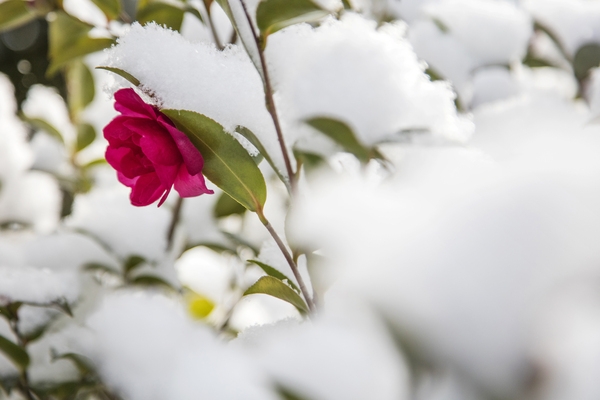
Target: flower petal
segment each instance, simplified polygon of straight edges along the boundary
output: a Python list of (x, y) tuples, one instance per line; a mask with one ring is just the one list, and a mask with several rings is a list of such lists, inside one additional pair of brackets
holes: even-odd
[(176, 165), (182, 163), (182, 158), (178, 148), (175, 144), (170, 134), (159, 124), (155, 121), (147, 119), (132, 119), (123, 123), (127, 128), (141, 136), (139, 143), (143, 153), (155, 164), (168, 165)]
[(114, 95), (115, 99), (115, 109), (120, 112), (124, 116), (128, 117), (147, 118), (156, 119), (157, 113), (151, 105), (145, 103), (137, 93), (131, 88), (119, 89)]
[(183, 163), (180, 167), (174, 183), (174, 187), (181, 197), (191, 197), (198, 196), (202, 194), (213, 194), (214, 192), (206, 187), (204, 176), (200, 173), (194, 175), (190, 175), (186, 166)]
[(144, 159), (145, 157), (141, 152), (137, 152), (133, 149), (129, 147), (117, 147), (109, 146), (106, 151), (105, 156), (108, 163), (114, 168), (128, 178), (132, 179), (137, 176), (149, 173), (154, 170), (151, 166), (147, 166)]
[(104, 127), (103, 132), (105, 139), (112, 145), (120, 145), (125, 142), (131, 140), (132, 132), (128, 128), (124, 126), (124, 122), (130, 118), (121, 116), (117, 116), (108, 124)]
[(128, 178), (124, 175), (121, 172), (117, 171), (117, 177), (119, 181), (120, 182), (124, 185), (131, 188), (132, 187), (134, 186), (139, 177), (136, 177), (132, 179)]
[(167, 129), (174, 141), (179, 151), (188, 170), (189, 174), (194, 175), (200, 173), (203, 167), (204, 161), (200, 151), (196, 148), (185, 134), (176, 128), (168, 118), (164, 115), (160, 113), (158, 120), (162, 125), (163, 127)]
[(177, 177), (179, 169), (182, 164), (178, 165), (160, 165), (156, 164), (155, 167), (155, 171), (163, 186), (170, 189), (173, 185)]
[(145, 206), (151, 204), (161, 197), (166, 190), (161, 183), (156, 173), (152, 172), (139, 177), (133, 186), (130, 198), (132, 205), (137, 206)]

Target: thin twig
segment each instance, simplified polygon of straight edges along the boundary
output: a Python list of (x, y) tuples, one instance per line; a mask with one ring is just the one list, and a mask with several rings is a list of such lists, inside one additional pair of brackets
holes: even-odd
[(167, 251), (171, 249), (173, 242), (174, 235), (177, 225), (179, 221), (182, 208), (183, 201), (183, 197), (178, 197), (173, 209), (171, 223), (167, 235)]
[(273, 96), (273, 92), (269, 76), (267, 65), (261, 40), (256, 34), (252, 20), (247, 10), (244, 0), (240, 0), (243, 10), (250, 27), (254, 41), (255, 41), (259, 54), (264, 81), (264, 87), (266, 106), (268, 111), (272, 118), (284, 160), (292, 191), (294, 191), (295, 185), (295, 177), (285, 142), (281, 127), (279, 121)]
[(299, 287), (311, 312), (314, 312), (316, 309), (314, 302), (307, 289), (303, 279), (300, 274), (296, 263), (280, 237), (266, 218), (262, 212), (262, 209), (256, 212), (261, 221), (273, 238), (286, 259), (297, 281)]

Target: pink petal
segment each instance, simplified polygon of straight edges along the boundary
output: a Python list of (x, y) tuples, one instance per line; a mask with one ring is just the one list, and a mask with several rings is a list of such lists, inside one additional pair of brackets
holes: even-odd
[(124, 116), (131, 117), (156, 119), (156, 110), (150, 105), (146, 104), (134, 90), (130, 88), (124, 88), (126, 89), (121, 89), (114, 94), (115, 100), (115, 109), (120, 112)]
[(108, 124), (107, 124), (103, 130), (104, 136), (110, 144), (115, 145), (119, 145), (125, 141), (127, 141), (131, 139), (132, 132), (124, 126), (124, 122), (128, 120), (128, 117), (117, 116)]
[(166, 190), (161, 183), (156, 173), (152, 172), (139, 177), (133, 186), (130, 198), (132, 205), (137, 206), (145, 206), (151, 204), (160, 198)]
[(199, 150), (195, 147), (187, 136), (182, 132), (173, 126), (172, 122), (162, 113), (158, 116), (158, 121), (167, 129), (179, 150), (184, 162), (187, 167), (188, 171), (191, 175), (195, 175), (201, 172), (204, 162), (203, 158)]
[(178, 165), (170, 165), (168, 166), (156, 164), (155, 167), (155, 171), (161, 182), (164, 187), (168, 187), (170, 189), (173, 185), (177, 177), (179, 169), (182, 164)]
[(184, 163), (179, 167), (179, 171), (174, 183), (174, 187), (181, 197), (191, 197), (198, 196), (202, 194), (213, 194), (214, 192), (206, 187), (204, 176), (200, 173), (194, 175), (190, 175)]
[(132, 179), (128, 178), (124, 175), (121, 172), (117, 171), (117, 177), (119, 181), (120, 182), (124, 185), (128, 187), (133, 187), (138, 179), (140, 177), (136, 177)]
[(143, 153), (147, 156), (149, 160), (156, 164), (167, 165), (176, 165), (182, 163), (182, 158), (180, 153), (172, 138), (166, 130), (162, 129), (162, 126), (155, 121), (138, 119), (135, 120), (131, 119), (123, 124), (130, 130), (140, 135), (139, 144)]
[(131, 179), (137, 176), (151, 172), (154, 169), (144, 164), (144, 158), (143, 154), (137, 154), (134, 149), (127, 147), (115, 147), (109, 146), (106, 151), (105, 158), (110, 165), (125, 176)]

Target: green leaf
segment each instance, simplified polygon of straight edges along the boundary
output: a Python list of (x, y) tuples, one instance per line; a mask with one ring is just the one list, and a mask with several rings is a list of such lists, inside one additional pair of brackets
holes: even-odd
[(6, 355), (14, 364), (22, 370), (25, 370), (28, 366), (30, 362), (29, 356), (25, 350), (13, 342), (4, 337), (5, 336), (0, 335), (0, 351)]
[(20, 119), (29, 124), (34, 128), (40, 130), (44, 131), (57, 140), (64, 145), (64, 140), (60, 132), (52, 125), (45, 120), (40, 118), (31, 118), (21, 113), (19, 115)]
[(164, 287), (169, 289), (173, 289), (172, 285), (163, 279), (159, 277), (151, 275), (140, 275), (128, 281), (130, 284), (142, 286), (157, 286)]
[(87, 123), (83, 123), (78, 125), (77, 130), (77, 136), (76, 151), (80, 151), (88, 146), (94, 141), (96, 137), (96, 133), (95, 128), (91, 125)]
[(531, 68), (546, 67), (556, 67), (550, 61), (542, 58), (538, 57), (532, 53), (531, 49), (522, 61), (523, 64)]
[(83, 169), (88, 170), (95, 167), (103, 165), (107, 165), (106, 159), (102, 158), (100, 159), (98, 159), (91, 161), (88, 163), (82, 166)]
[(10, 0), (0, 3), (0, 32), (13, 29), (22, 25), (34, 19), (40, 15), (33, 10), (33, 9), (29, 7), (25, 1), (21, 0)]
[(55, 306), (58, 309), (71, 317), (73, 317), (72, 309), (66, 300), (67, 299), (62, 298), (51, 303), (51, 305)]
[(202, 173), (213, 183), (250, 211), (262, 210), (266, 199), (266, 185), (261, 172), (254, 162), (252, 158), (239, 142), (226, 132), (222, 126), (210, 118), (195, 112), (182, 110), (162, 110), (176, 125), (178, 129), (184, 132), (204, 157), (204, 167)]
[(577, 79), (581, 81), (586, 78), (590, 70), (600, 65), (600, 44), (596, 43), (591, 43), (583, 46), (579, 48), (574, 58), (573, 65), (574, 73)]
[(281, 174), (280, 170), (277, 167), (263, 145), (255, 134), (249, 129), (243, 126), (238, 125), (235, 130), (250, 142), (259, 152), (265, 159), (276, 173), (280, 179), (284, 184), (289, 185), (289, 180)]
[(165, 3), (158, 1), (153, 1), (138, 9), (136, 19), (139, 23), (143, 25), (149, 22), (153, 21), (160, 25), (164, 25), (173, 30), (180, 30), (184, 14), (184, 9), (176, 6), (170, 3)]
[(84, 271), (91, 272), (98, 272), (107, 273), (111, 275), (118, 276), (120, 275), (118, 271), (113, 268), (103, 264), (97, 263), (87, 263), (82, 266)]
[(190, 5), (188, 5), (184, 7), (184, 11), (189, 13), (195, 16), (198, 20), (204, 24), (204, 20), (202, 16), (198, 10), (194, 7)]
[(134, 85), (134, 86), (138, 86), (140, 85), (140, 81), (132, 75), (125, 71), (118, 68), (105, 66), (99, 66), (95, 68), (97, 69), (101, 69), (109, 71), (114, 73), (124, 78)]
[(46, 330), (50, 324), (46, 324), (38, 327), (30, 332), (26, 333), (28, 334), (23, 335), (23, 342), (27, 344), (28, 344), (40, 338)]
[(255, 254), (259, 253), (260, 249), (241, 236), (230, 232), (222, 231), (222, 234), (228, 239), (234, 243), (248, 248), (249, 249)]
[(223, 10), (236, 29), (234, 21), (233, 14), (229, 5), (228, 0), (216, 0), (216, 1)]
[(256, 13), (256, 19), (258, 27), (264, 37), (288, 26), (296, 23), (314, 21), (319, 20), (330, 13), (310, 0), (264, 0), (259, 3)]
[(562, 43), (553, 31), (539, 21), (534, 21), (534, 30), (546, 34), (555, 45), (563, 57), (571, 63), (571, 58), (568, 52), (565, 48)]
[(266, 264), (256, 260), (248, 260), (248, 262), (254, 264), (258, 266), (268, 275), (278, 279), (282, 281), (287, 281), (287, 284), (293, 288), (297, 293), (300, 293), (300, 290), (292, 280), (284, 274), (278, 270)]
[(121, 12), (121, 0), (92, 0), (95, 5), (105, 14), (108, 20), (112, 20), (117, 19)]
[(82, 375), (86, 375), (93, 371), (93, 362), (85, 356), (75, 353), (69, 353), (59, 354), (53, 349), (51, 349), (51, 360), (54, 362), (62, 359), (71, 361), (76, 367)]
[(435, 81), (444, 80), (443, 76), (437, 71), (434, 69), (430, 67), (428, 67), (425, 71), (425, 73), (429, 76), (431, 81)]
[(325, 159), (321, 155), (296, 149), (293, 150), (298, 165), (303, 165), (307, 173), (310, 173), (328, 165)]
[(54, 19), (50, 22), (49, 31), (49, 57), (51, 62), (47, 72), (49, 76), (53, 75), (68, 62), (74, 59), (103, 49), (109, 47), (116, 42), (111, 38), (92, 38), (87, 35), (93, 27), (61, 11), (56, 11)]
[(244, 296), (252, 294), (266, 294), (283, 300), (295, 306), (301, 313), (305, 314), (309, 312), (307, 305), (297, 293), (287, 285), (280, 280), (272, 276), (263, 276), (253, 285), (244, 292)]
[(133, 256), (128, 257), (124, 264), (123, 270), (126, 275), (130, 274), (132, 271), (142, 265), (146, 262), (146, 259), (140, 256), (136, 255), (131, 255)]
[(221, 218), (226, 217), (231, 215), (242, 214), (246, 211), (246, 208), (232, 198), (226, 193), (222, 193), (216, 203), (213, 214), (217, 218)]
[(282, 400), (309, 400), (309, 398), (304, 396), (302, 396), (295, 390), (293, 390), (288, 387), (284, 385), (278, 384), (276, 384), (276, 392), (281, 396)]
[(306, 123), (324, 134), (340, 145), (346, 151), (354, 155), (362, 162), (366, 162), (373, 157), (373, 150), (366, 147), (360, 143), (351, 128), (343, 122), (338, 120), (326, 117), (315, 117), (305, 121)]
[(68, 104), (71, 117), (76, 120), (81, 111), (93, 101), (95, 94), (94, 80), (91, 72), (89, 69), (81, 59), (76, 59), (67, 64), (66, 73), (66, 80), (68, 95)]
[(7, 395), (11, 395), (12, 390), (18, 387), (20, 382), (19, 376), (15, 374), (13, 375), (4, 375), (0, 376), (0, 389), (4, 390), (4, 391)]
[(442, 33), (447, 33), (450, 31), (447, 25), (439, 19), (437, 18), (432, 18), (432, 21), (436, 26)]

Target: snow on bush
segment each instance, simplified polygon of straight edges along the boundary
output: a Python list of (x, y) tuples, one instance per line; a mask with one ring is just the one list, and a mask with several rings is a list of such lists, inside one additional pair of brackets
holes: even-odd
[[(318, 0), (118, 1), (0, 2), (0, 399), (54, 400), (73, 399), (259, 399), (263, 400), (410, 399), (597, 399), (600, 395), (600, 297), (600, 166), (598, 1), (571, 0)], [(48, 59), (14, 47), (41, 30), (36, 47), (49, 43)]]

